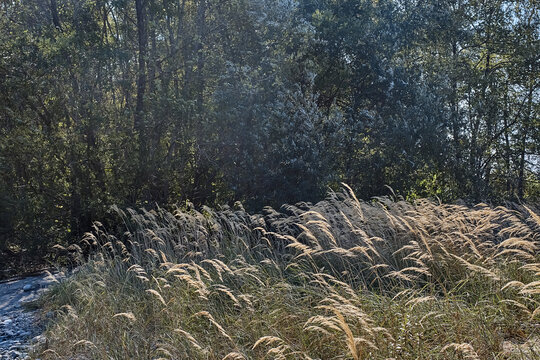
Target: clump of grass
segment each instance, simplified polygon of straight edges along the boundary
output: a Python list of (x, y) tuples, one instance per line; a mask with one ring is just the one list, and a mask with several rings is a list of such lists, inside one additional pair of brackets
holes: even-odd
[(48, 308), (58, 314), (47, 330), (47, 348), (37, 351), (40, 358), (146, 359), (539, 359), (540, 277), (540, 259), (538, 255), (540, 222), (537, 209), (515, 204), (495, 208), (482, 204), (473, 207), (437, 203), (427, 200), (409, 202), (380, 198), (370, 202), (359, 201), (349, 187), (345, 186), (341, 193), (331, 193), (326, 200), (315, 204), (302, 203), (277, 210), (266, 208), (263, 214), (249, 214), (242, 210), (204, 208), (200, 211), (178, 209), (172, 213), (161, 209), (151, 211), (117, 210), (126, 225), (119, 233), (107, 231), (100, 223), (84, 238), (82, 246), (90, 247), (95, 254), (69, 280), (55, 287), (46, 300)]

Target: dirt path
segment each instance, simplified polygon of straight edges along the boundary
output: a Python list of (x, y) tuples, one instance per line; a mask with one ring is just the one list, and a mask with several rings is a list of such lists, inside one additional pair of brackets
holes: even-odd
[(29, 311), (23, 307), (23, 303), (34, 301), (52, 284), (58, 280), (55, 278), (63, 278), (63, 274), (57, 274), (53, 276), (45, 272), (38, 275), (17, 279), (0, 282), (0, 360), (27, 359), (27, 354), (32, 344), (43, 341), (43, 337), (40, 335), (42, 330), (37, 322), (37, 311)]

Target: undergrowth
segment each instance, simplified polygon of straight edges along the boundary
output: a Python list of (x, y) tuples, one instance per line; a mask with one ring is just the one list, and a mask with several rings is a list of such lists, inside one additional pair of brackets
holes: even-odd
[(70, 279), (52, 288), (44, 302), (56, 316), (47, 329), (47, 344), (34, 354), (43, 359), (398, 359), (540, 359), (540, 261), (538, 254), (540, 222), (537, 208), (514, 204), (494, 208), (484, 204), (473, 206), (440, 204), (427, 200), (407, 202), (396, 199), (378, 198), (370, 202), (359, 201), (346, 185), (341, 193), (331, 193), (326, 200), (313, 205), (304, 203), (284, 207), (279, 211), (267, 207), (262, 214), (251, 215), (240, 209), (179, 209), (172, 213), (161, 209), (151, 211), (117, 210), (125, 225), (122, 230), (107, 230), (98, 222), (80, 246), (94, 253)]

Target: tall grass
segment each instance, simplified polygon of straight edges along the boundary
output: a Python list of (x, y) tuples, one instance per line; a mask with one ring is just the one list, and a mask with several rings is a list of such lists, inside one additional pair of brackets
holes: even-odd
[(305, 203), (285, 206), (279, 211), (267, 207), (262, 214), (250, 215), (239, 206), (217, 210), (204, 208), (199, 211), (191, 209), (141, 211), (116, 209), (125, 226), (120, 230), (108, 230), (98, 223), (80, 246), (90, 248), (94, 254), (71, 279), (54, 288), (45, 301), (48, 309), (58, 314), (47, 330), (47, 347), (35, 351), (40, 358), (139, 359), (521, 359), (540, 359), (540, 258), (538, 251), (540, 236), (540, 219), (536, 208), (513, 204), (494, 208), (484, 204), (473, 206), (439, 204), (429, 200), (409, 202), (379, 197), (370, 202), (359, 201), (346, 185), (341, 193), (331, 193), (326, 200), (313, 205)]

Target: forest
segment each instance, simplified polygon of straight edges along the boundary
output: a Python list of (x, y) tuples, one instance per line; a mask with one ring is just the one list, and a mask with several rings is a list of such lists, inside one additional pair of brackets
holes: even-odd
[(0, 0), (0, 359), (261, 360), (540, 360), (540, 3), (536, 0)]
[(540, 195), (540, 130), (539, 103), (540, 17), (536, 0), (436, 0), (300, 0), (5, 0), (0, 3), (0, 253), (10, 255), (23, 251), (43, 258), (51, 244), (70, 242), (90, 230), (93, 221), (107, 222), (113, 204), (121, 207), (216, 206), (241, 202), (246, 209), (257, 211), (268, 205), (322, 200), (328, 191), (339, 189), (342, 182), (352, 187), (359, 198), (393, 194), (410, 200), (429, 196), (444, 201), (486, 202), (537, 201)]

